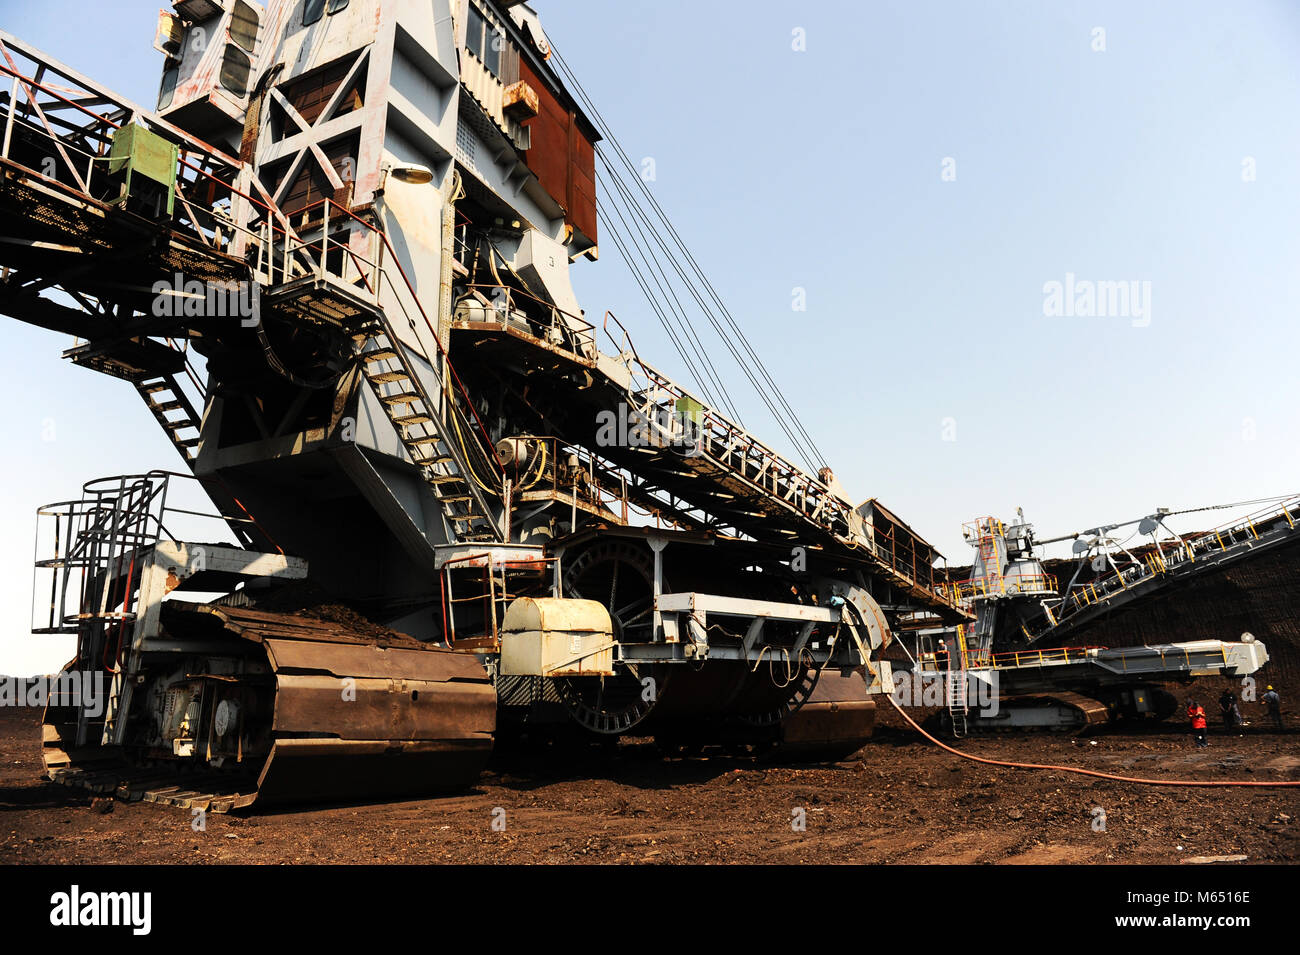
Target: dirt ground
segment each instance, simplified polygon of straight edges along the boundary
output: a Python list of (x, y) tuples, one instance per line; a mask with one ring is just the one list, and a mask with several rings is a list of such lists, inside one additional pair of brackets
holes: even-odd
[[(188, 811), (146, 803), (98, 802), (40, 780), (39, 710), (0, 709), (0, 863), (21, 863), (925, 863), (1177, 863), (1201, 856), (1246, 855), (1251, 863), (1300, 861), (1300, 791), (1293, 789), (1188, 789), (1131, 785), (1056, 772), (1027, 771), (978, 765), (939, 750), (884, 711), (874, 740), (850, 761), (824, 766), (779, 766), (726, 757), (663, 760), (649, 743), (625, 742), (611, 759), (592, 751), (535, 751), (497, 756), (474, 790), (462, 795), (382, 804), (342, 805), (242, 816), (208, 815), (205, 832), (193, 831)], [(1253, 724), (1240, 737), (1212, 729), (1209, 748), (1194, 750), (1179, 724), (1152, 729), (1111, 730), (1084, 740), (1062, 735), (993, 736), (960, 741), (959, 748), (987, 757), (1054, 763), (1155, 778), (1300, 780), (1300, 732), (1276, 733)], [(1105, 812), (1105, 831), (1095, 831), (1098, 806)], [(802, 810), (807, 829), (795, 831), (796, 810)]]

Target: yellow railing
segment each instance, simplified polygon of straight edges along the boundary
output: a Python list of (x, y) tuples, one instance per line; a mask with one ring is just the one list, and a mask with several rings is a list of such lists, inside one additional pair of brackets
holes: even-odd
[[(986, 649), (970, 649), (965, 646), (963, 636), (959, 634), (962, 650), (962, 660), (966, 669), (991, 669), (1040, 665), (1051, 663), (1074, 662), (1086, 659), (1098, 648), (1086, 647), (1052, 648), (1048, 649), (993, 652)], [(933, 664), (933, 655), (929, 655), (929, 662)]]
[(947, 585), (947, 590), (954, 601), (968, 600), (986, 596), (1002, 596), (1010, 594), (1044, 592), (1057, 593), (1057, 582), (1055, 576), (1044, 574), (1014, 574), (1012, 575), (992, 575), (953, 582)]

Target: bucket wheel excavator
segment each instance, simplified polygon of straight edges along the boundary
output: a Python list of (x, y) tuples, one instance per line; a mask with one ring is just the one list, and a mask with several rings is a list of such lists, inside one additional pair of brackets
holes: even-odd
[[(89, 482), (78, 499), (42, 508), (38, 520), (39, 633), (74, 635), (78, 646), (44, 721), (46, 768), (52, 779), (101, 791), (218, 811), (270, 803), (440, 791), (472, 784), (499, 734), (567, 724), (595, 738), (650, 735), (674, 753), (711, 745), (836, 756), (854, 750), (871, 732), (874, 694), (889, 691), (891, 626), (902, 613), (953, 623), (969, 618), (935, 576), (936, 550), (874, 499), (855, 506), (829, 471), (800, 466), (643, 359), (616, 317), (589, 322), (569, 284), (571, 264), (598, 256), (594, 150), (601, 135), (530, 6), (481, 0), (301, 4), (293, 0), (178, 0), (159, 17), (163, 75), (157, 108), (146, 110), (9, 34), (0, 32), (0, 313), (76, 338), (63, 357), (133, 389), (179, 453), (182, 467)], [(211, 507), (178, 506), (182, 487), (198, 489)], [(105, 705), (96, 711), (79, 690), (103, 681)]]

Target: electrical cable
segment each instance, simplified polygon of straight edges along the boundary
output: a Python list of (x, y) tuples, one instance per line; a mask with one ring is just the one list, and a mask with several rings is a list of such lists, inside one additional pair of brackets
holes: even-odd
[(954, 755), (979, 763), (1012, 768), (1067, 772), (1092, 777), (1145, 785), (1194, 787), (1203, 788), (1223, 787), (1288, 788), (1300, 787), (1300, 781), (1184, 780), (1129, 777), (1076, 767), (1048, 764), (1024, 763), (992, 759), (965, 753), (940, 741), (920, 727), (889, 694), (884, 694), (887, 700), (914, 729), (931, 742)]

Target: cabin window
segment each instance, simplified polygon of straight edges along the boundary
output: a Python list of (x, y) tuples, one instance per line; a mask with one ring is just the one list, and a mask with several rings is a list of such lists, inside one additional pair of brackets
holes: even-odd
[(173, 66), (165, 71), (162, 78), (157, 108), (161, 111), (166, 109), (171, 105), (178, 80), (179, 72), (179, 67)]
[(225, 50), (220, 76), (221, 85), (238, 97), (246, 96), (251, 67), (251, 62), (248, 56), (233, 44), (228, 44)]
[(506, 45), (504, 32), (500, 28), (489, 22), (475, 6), (471, 5), (468, 11), (466, 46), (470, 53), (477, 57), (491, 73), (499, 78), (501, 74), (502, 53)]
[(255, 10), (242, 0), (236, 0), (230, 27), (230, 35), (233, 42), (247, 52), (252, 53), (256, 42), (259, 26), (259, 17)]
[(475, 7), (469, 6), (466, 45), (469, 51), (481, 60), (482, 56), (483, 36), (485, 23), (482, 16)]
[(350, 0), (305, 0), (303, 15), (303, 26), (310, 25), (320, 20), (323, 14), (333, 15), (347, 8)]

